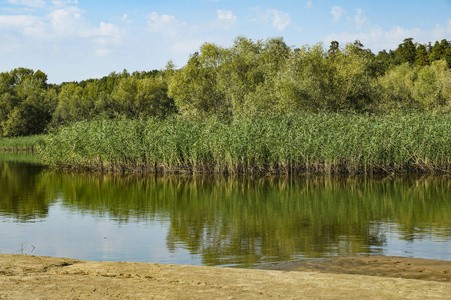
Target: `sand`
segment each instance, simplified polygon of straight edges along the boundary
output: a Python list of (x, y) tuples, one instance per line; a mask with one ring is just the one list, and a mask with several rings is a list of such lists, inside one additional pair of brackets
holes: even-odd
[(38, 256), (0, 254), (0, 299), (451, 299), (451, 262), (380, 256), (356, 257), (318, 260), (302, 263), (287, 263), (275, 266), (265, 270), (153, 264), (149, 263), (103, 262), (84, 261), (65, 258), (37, 257)]

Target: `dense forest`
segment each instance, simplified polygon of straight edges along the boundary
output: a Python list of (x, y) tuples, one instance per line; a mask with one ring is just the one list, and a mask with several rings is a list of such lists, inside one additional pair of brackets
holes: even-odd
[(328, 48), (321, 44), (299, 48), (289, 47), (281, 37), (256, 41), (243, 37), (237, 37), (232, 47), (225, 48), (209, 43), (202, 45), (198, 52), (192, 54), (186, 65), (178, 70), (170, 61), (164, 70), (130, 73), (125, 70), (121, 73), (114, 73), (102, 78), (56, 85), (47, 83), (47, 75), (41, 71), (19, 68), (0, 74), (0, 137), (10, 137), (40, 134), (80, 120), (128, 118), (141, 119), (156, 117), (163, 119), (174, 114), (196, 119), (213, 116), (223, 120), (243, 116), (253, 116), (267, 113), (296, 114), (304, 112), (348, 112), (382, 114), (400, 111), (424, 111), (438, 113), (451, 113), (451, 42), (444, 39), (427, 45), (419, 44), (408, 38), (394, 50), (380, 52), (376, 55), (358, 41), (342, 46), (334, 40)]

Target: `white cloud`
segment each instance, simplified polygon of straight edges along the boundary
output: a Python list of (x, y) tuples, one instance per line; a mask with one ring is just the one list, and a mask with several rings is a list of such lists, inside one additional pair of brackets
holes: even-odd
[(445, 38), (450, 41), (451, 37), (451, 19), (448, 19), (446, 25), (444, 26), (442, 26), (438, 24), (437, 23), (432, 31), (431, 31), (429, 40), (432, 42), (432, 40), (439, 40), (439, 41)]
[(271, 22), (271, 25), (276, 29), (280, 31), (282, 31), (291, 23), (291, 19), (289, 14), (282, 11), (279, 11), (275, 9), (267, 9), (266, 11), (262, 12), (260, 8), (258, 6), (254, 8), (256, 12), (259, 19), (265, 22)]
[(36, 17), (28, 15), (0, 15), (0, 28), (25, 28), (33, 25), (36, 21)]
[(181, 30), (186, 26), (186, 22), (180, 21), (174, 16), (168, 15), (164, 15), (166, 14), (161, 15), (155, 12), (153, 12), (148, 15), (147, 19), (148, 23), (148, 27), (151, 32), (161, 33), (165, 35), (171, 36), (175, 36)]
[(228, 10), (226, 10), (218, 9), (217, 12), (218, 19), (223, 20), (230, 20), (235, 21), (237, 19), (235, 15), (234, 15), (232, 11)]
[(48, 16), (54, 33), (57, 35), (63, 36), (65, 37), (77, 35), (77, 33), (82, 25), (83, 21), (82, 15), (83, 11), (76, 7), (66, 7), (68, 8), (63, 8), (52, 11)]
[(26, 6), (34, 8), (41, 8), (45, 6), (46, 4), (46, 2), (42, 0), (7, 0), (6, 2), (10, 4), (24, 6)]
[[(83, 52), (82, 50), (90, 51), (99, 55), (105, 55), (115, 46), (121, 44), (123, 33), (118, 26), (110, 23), (100, 22), (98, 26), (93, 26), (86, 22), (83, 16), (84, 11), (76, 6), (66, 5), (67, 4), (76, 4), (78, 1), (53, 1), (57, 6), (48, 7), (46, 15), (0, 15), (0, 39), (9, 41), (15, 45), (19, 45), (23, 49), (47, 49), (46, 51), (55, 51), (61, 53), (70, 53), (77, 55)], [(0, 51), (7, 51), (7, 48), (3, 47)], [(27, 1), (19, 1), (24, 4)]]
[(121, 22), (124, 23), (130, 23), (133, 21), (129, 19), (127, 14), (124, 14), (121, 19)]
[(272, 19), (272, 24), (274, 28), (279, 29), (277, 30), (282, 31), (291, 23), (291, 19), (289, 14), (287, 13), (281, 12), (274, 9), (271, 12), (273, 20)]
[[(2, 29), (2, 33), (6, 34), (11, 31), (15, 33), (16, 39), (20, 39), (21, 35), (27, 38), (37, 38), (42, 37), (43, 30), (44, 24), (40, 18), (34, 16), (28, 15), (0, 15), (0, 29)], [(2, 36), (0, 33), (0, 37)]]
[(409, 37), (413, 38), (415, 42), (423, 43), (432, 42), (436, 40), (440, 40), (444, 38), (451, 39), (451, 19), (448, 19), (446, 25), (442, 25), (436, 24), (432, 30), (423, 30), (419, 28), (404, 28), (400, 26), (396, 26), (385, 32), (380, 26), (374, 26), (368, 27), (368, 30), (355, 33), (345, 32), (333, 34), (325, 36), (324, 41), (327, 45), (330, 41), (336, 40), (342, 43), (348, 43), (359, 39), (366, 47), (371, 49), (376, 52), (385, 49), (395, 49), (402, 43), (405, 38)]
[(305, 7), (305, 8), (309, 9), (312, 8), (312, 0), (310, 0), (306, 2)]
[(100, 27), (85, 28), (79, 31), (80, 36), (89, 38), (92, 37), (100, 37), (109, 38), (117, 40), (120, 38), (120, 32), (119, 28), (115, 25), (110, 23), (101, 22), (99, 26)]
[(74, 4), (78, 4), (78, 0), (53, 0), (52, 3), (54, 5), (58, 7), (67, 6), (65, 5)]
[(228, 10), (217, 9), (217, 16), (221, 26), (226, 30), (230, 28), (236, 23), (237, 19), (237, 18), (233, 13), (232, 11)]
[(339, 21), (342, 15), (343, 15), (347, 12), (344, 9), (338, 6), (334, 6), (331, 11), (331, 14), (334, 16), (333, 21)]
[(358, 8), (360, 9), (355, 10), (357, 11), (355, 18), (354, 18), (357, 30), (360, 30), (362, 27), (367, 21), (367, 19), (365, 13), (362, 9)]

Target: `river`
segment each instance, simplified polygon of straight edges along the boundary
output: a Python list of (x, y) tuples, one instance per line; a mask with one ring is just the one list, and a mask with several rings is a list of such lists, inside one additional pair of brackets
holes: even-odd
[(281, 262), (341, 256), (370, 255), (387, 255), (451, 261), (451, 178), (447, 176), (336, 177), (314, 176), (279, 177), (225, 176), (190, 176), (186, 175), (154, 176), (66, 173), (51, 170), (40, 164), (36, 158), (22, 154), (0, 154), (0, 253), (14, 253), (71, 258), (100, 261), (130, 261), (175, 264), (243, 267), (260, 267)]

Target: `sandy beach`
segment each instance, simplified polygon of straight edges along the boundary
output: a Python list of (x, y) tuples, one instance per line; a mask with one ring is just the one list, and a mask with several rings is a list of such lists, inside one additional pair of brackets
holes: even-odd
[(392, 257), (372, 256), (317, 260), (301, 263), (288, 263), (277, 265), (265, 270), (155, 264), (151, 263), (105, 262), (82, 261), (73, 259), (2, 254), (0, 258), (0, 299), (451, 299), (451, 262)]

